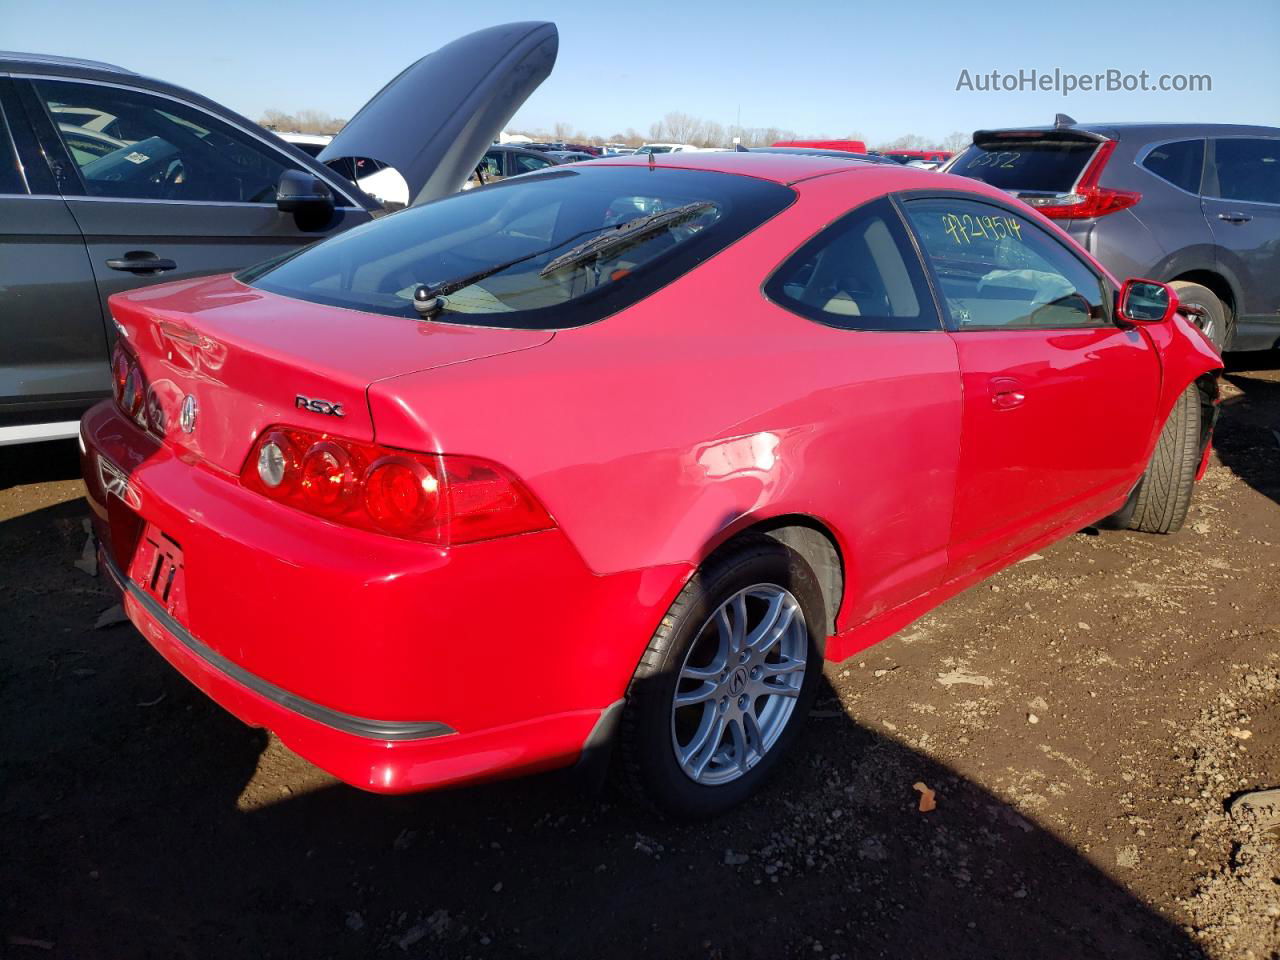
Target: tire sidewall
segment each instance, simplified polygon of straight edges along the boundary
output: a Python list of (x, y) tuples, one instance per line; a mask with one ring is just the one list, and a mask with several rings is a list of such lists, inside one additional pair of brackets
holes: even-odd
[[(648, 795), (663, 812), (687, 818), (709, 817), (742, 802), (766, 781), (794, 744), (811, 706), (822, 669), (820, 649), (825, 618), (821, 590), (808, 564), (786, 547), (771, 541), (768, 547), (754, 547), (737, 560), (721, 565), (712, 564), (695, 578), (691, 604), (679, 614), (656, 667), (633, 682), (644, 687), (633, 698), (637, 721), (635, 747)], [(780, 737), (750, 771), (727, 784), (712, 786), (697, 784), (679, 766), (671, 739), (671, 708), (681, 669), (691, 645), (712, 613), (726, 600), (742, 589), (759, 584), (775, 584), (789, 590), (800, 603), (808, 635), (808, 651), (805, 675), (795, 706)]]
[(1202, 285), (1186, 281), (1174, 281), (1171, 285), (1177, 294), (1180, 303), (1201, 307), (1211, 315), (1213, 334), (1206, 334), (1220, 354), (1227, 349), (1229, 336), (1227, 310), (1221, 300), (1210, 290)]

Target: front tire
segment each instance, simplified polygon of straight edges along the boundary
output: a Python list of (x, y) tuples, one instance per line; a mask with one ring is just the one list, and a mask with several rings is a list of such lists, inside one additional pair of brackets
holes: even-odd
[(1126, 524), (1130, 529), (1151, 533), (1172, 533), (1181, 528), (1187, 514), (1202, 451), (1201, 442), (1202, 411), (1198, 387), (1193, 383), (1179, 396), (1162, 430), (1151, 460), (1138, 485), (1122, 513), (1127, 513)]
[(656, 631), (630, 683), (619, 732), (618, 758), (623, 787), (636, 799), (662, 813), (681, 818), (709, 818), (742, 802), (764, 784), (795, 740), (812, 703), (822, 663), (819, 646), (826, 617), (821, 591), (810, 567), (798, 554), (768, 537), (749, 536), (712, 557), (684, 587)]

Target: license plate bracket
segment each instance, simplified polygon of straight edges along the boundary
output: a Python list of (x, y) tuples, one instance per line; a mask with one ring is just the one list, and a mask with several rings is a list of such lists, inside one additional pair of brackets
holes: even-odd
[(129, 578), (158, 603), (171, 616), (181, 624), (187, 624), (187, 601), (185, 583), (185, 564), (181, 545), (153, 524), (148, 522), (137, 544), (129, 570)]

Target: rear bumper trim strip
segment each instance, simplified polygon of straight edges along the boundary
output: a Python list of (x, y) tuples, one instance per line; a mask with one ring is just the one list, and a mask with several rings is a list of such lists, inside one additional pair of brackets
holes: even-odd
[(99, 552), (105, 567), (119, 588), (144, 608), (151, 617), (186, 649), (212, 667), (254, 693), (308, 719), (344, 733), (364, 738), (394, 741), (420, 740), (455, 734), (455, 730), (445, 724), (433, 721), (413, 722), (386, 721), (359, 717), (339, 712), (300, 697), (270, 683), (224, 657), (198, 640), (175, 620), (157, 601), (121, 573), (114, 561), (105, 550)]

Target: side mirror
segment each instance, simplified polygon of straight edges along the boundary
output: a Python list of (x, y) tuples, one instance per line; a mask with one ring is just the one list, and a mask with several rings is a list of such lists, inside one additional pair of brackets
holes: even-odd
[(293, 214), (301, 229), (316, 229), (328, 224), (335, 210), (334, 196), (328, 185), (313, 175), (299, 170), (286, 170), (282, 175), (277, 187), (276, 202), (279, 211)]
[(1179, 304), (1176, 292), (1166, 284), (1151, 280), (1130, 278), (1124, 282), (1118, 297), (1118, 314), (1121, 319), (1136, 324), (1157, 324), (1169, 321), (1178, 310)]

